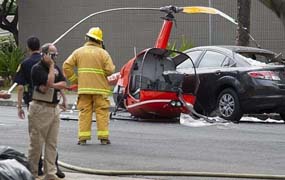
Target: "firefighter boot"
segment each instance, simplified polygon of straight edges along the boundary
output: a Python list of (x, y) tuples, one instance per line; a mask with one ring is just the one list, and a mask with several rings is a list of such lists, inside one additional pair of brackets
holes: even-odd
[(111, 141), (108, 139), (100, 139), (101, 145), (106, 145), (111, 144)]
[(77, 146), (78, 145), (86, 145), (87, 140), (78, 140)]

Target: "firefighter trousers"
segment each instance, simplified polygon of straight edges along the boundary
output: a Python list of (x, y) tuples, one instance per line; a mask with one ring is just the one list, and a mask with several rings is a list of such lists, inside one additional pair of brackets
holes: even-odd
[(110, 103), (109, 98), (107, 95), (95, 94), (79, 94), (78, 96), (77, 107), (79, 111), (79, 118), (78, 139), (81, 140), (90, 140), (91, 138), (91, 129), (93, 112), (95, 111), (96, 115), (97, 135), (98, 139), (108, 139), (109, 137), (109, 113)]

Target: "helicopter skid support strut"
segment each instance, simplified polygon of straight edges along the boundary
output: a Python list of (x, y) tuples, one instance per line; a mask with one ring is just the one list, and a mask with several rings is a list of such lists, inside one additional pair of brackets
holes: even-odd
[(184, 103), (186, 104), (186, 108), (191, 112), (187, 114), (191, 116), (191, 118), (193, 118), (195, 120), (200, 120), (200, 119), (204, 120), (209, 123), (213, 123), (218, 122), (216, 119), (212, 118), (210, 118), (201, 114), (197, 113), (193, 107), (193, 106), (188, 103)]
[(196, 120), (200, 120), (205, 121), (209, 123), (224, 123), (228, 122), (228, 121), (221, 118), (211, 118), (204, 115), (200, 114), (197, 112), (195, 110), (192, 104), (189, 103), (185, 101), (183, 97), (181, 92), (179, 92), (178, 97), (179, 99), (187, 109), (189, 111), (188, 115), (193, 119)]

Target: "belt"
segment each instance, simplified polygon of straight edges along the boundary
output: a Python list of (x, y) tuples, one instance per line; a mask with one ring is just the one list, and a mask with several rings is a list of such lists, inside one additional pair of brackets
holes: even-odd
[(32, 100), (32, 102), (34, 102), (36, 104), (45, 106), (50, 107), (55, 107), (59, 104), (55, 104), (47, 102), (35, 100)]

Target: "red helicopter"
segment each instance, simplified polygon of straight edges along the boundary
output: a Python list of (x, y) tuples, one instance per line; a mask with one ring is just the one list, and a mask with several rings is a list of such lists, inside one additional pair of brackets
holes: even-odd
[(210, 121), (212, 121), (204, 116), (197, 113), (193, 107), (195, 103), (196, 97), (195, 95), (199, 86), (199, 79), (194, 68), (192, 74), (182, 74), (176, 71), (176, 66), (185, 61), (190, 59), (194, 67), (193, 62), (189, 56), (181, 52), (169, 50), (166, 49), (174, 21), (175, 21), (173, 14), (181, 12), (184, 13), (197, 13), (218, 14), (226, 18), (236, 24), (235, 20), (223, 13), (213, 8), (196, 6), (188, 7), (165, 6), (160, 8), (160, 11), (166, 13), (166, 15), (163, 19), (163, 25), (153, 48), (145, 49), (126, 63), (123, 67), (120, 72), (115, 74), (109, 78), (110, 84), (116, 84), (114, 91), (113, 91), (116, 108), (111, 117), (116, 116), (116, 111), (120, 108), (126, 109), (133, 117), (141, 119), (152, 119), (165, 118), (170, 119), (179, 117), (181, 113), (186, 113)]

